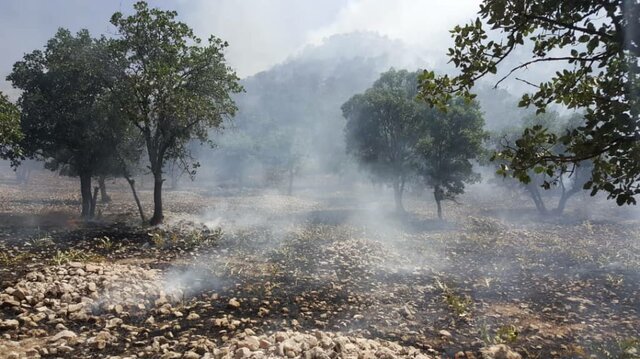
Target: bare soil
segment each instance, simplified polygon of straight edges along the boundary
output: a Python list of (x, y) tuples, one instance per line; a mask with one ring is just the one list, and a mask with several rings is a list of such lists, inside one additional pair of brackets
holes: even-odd
[[(215, 187), (166, 191), (167, 222), (157, 229), (140, 226), (134, 202), (124, 183), (109, 183), (112, 203), (99, 205), (100, 218), (87, 224), (77, 219), (78, 194), (76, 181), (37, 171), (29, 185), (17, 186), (8, 176), (0, 182), (0, 294), (24, 287), (33, 298), (20, 299), (18, 294), (7, 294), (17, 305), (0, 301), (0, 357), (40, 356), (45, 357), (172, 357), (167, 353), (216, 357), (243, 355), (240, 342), (254, 336), (277, 343), (274, 333), (317, 333), (318, 339), (337, 334), (416, 349), (393, 352), (396, 356), (462, 358), (491, 357), (485, 349), (503, 343), (524, 358), (637, 358), (640, 352), (640, 215), (600, 200), (576, 199), (562, 218), (540, 218), (526, 199), (510, 194), (469, 194), (460, 199), (461, 204), (446, 203), (446, 223), (435, 220), (435, 205), (427, 195), (407, 194), (406, 216), (393, 214), (391, 196), (358, 186), (348, 191), (308, 190), (289, 196), (265, 190), (224, 191)], [(29, 283), (57, 283), (72, 283), (68, 295), (45, 293), (41, 299)], [(146, 208), (150, 208), (151, 192), (143, 188), (140, 193)], [(82, 315), (71, 313), (67, 306), (82, 303)], [(63, 330), (70, 330), (75, 337), (52, 339)], [(30, 319), (40, 311), (50, 316), (36, 322)], [(347, 350), (334, 337), (332, 350)], [(93, 280), (96, 290), (84, 289)], [(102, 268), (91, 273), (92, 264)]]

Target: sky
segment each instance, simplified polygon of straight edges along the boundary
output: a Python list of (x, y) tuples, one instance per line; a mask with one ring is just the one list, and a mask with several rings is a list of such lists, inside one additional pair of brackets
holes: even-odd
[[(205, 39), (214, 34), (230, 43), (226, 56), (229, 63), (242, 78), (267, 69), (295, 55), (306, 46), (320, 44), (322, 40), (332, 35), (357, 31), (369, 31), (404, 41), (432, 63), (444, 61), (446, 50), (451, 44), (449, 30), (455, 25), (475, 18), (480, 0), (452, 0), (448, 1), (428, 0), (188, 0), (162, 1), (149, 1), (151, 6), (177, 11), (180, 20), (192, 27), (198, 36)], [(33, 50), (42, 48), (60, 26), (75, 32), (85, 27), (94, 35), (115, 35), (115, 30), (109, 23), (110, 16), (115, 12), (131, 13), (134, 0), (1, 0), (0, 8), (0, 90), (15, 98), (17, 93), (5, 79), (10, 72), (14, 63)]]

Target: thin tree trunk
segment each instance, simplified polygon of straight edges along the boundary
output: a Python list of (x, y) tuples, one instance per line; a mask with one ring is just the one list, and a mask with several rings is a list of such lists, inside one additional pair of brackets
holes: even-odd
[(443, 194), (441, 189), (440, 186), (435, 186), (434, 189), (434, 197), (436, 202), (437, 208), (437, 214), (439, 219), (442, 220), (443, 218), (442, 204), (441, 203), (443, 199)]
[(29, 183), (30, 179), (30, 178), (32, 171), (31, 169), (26, 169), (25, 172), (23, 182), (26, 186)]
[(291, 196), (292, 194), (293, 188), (294, 174), (294, 170), (293, 168), (289, 168), (289, 172), (288, 191), (288, 195)]
[(554, 211), (554, 213), (558, 215), (562, 215), (566, 207), (567, 202), (570, 198), (581, 190), (581, 186), (579, 186), (575, 182), (570, 190), (566, 191), (563, 183), (562, 182), (563, 189), (562, 194), (558, 203), (557, 207)]
[(125, 178), (129, 184), (132, 191), (133, 196), (137, 206), (141, 220), (143, 223), (147, 221), (146, 220), (143, 209), (135, 188), (135, 180), (129, 176), (125, 176)]
[(403, 205), (402, 199), (403, 195), (403, 186), (401, 185), (400, 180), (396, 180), (393, 185), (394, 192), (394, 196), (396, 212), (401, 213), (405, 213), (405, 209)]
[(101, 201), (103, 203), (107, 203), (111, 201), (110, 197), (107, 193), (105, 181), (106, 180), (105, 176), (99, 176), (98, 181), (99, 181), (99, 185)]
[(534, 184), (528, 184), (527, 183), (526, 188), (534, 202), (539, 213), (543, 215), (547, 215), (547, 210), (543, 200), (539, 192), (539, 191)]
[(163, 217), (162, 194), (162, 188), (164, 180), (163, 181), (161, 169), (157, 169), (154, 173), (154, 210), (153, 215), (150, 221), (150, 225), (157, 225), (163, 223)]
[(86, 219), (90, 218), (91, 216), (92, 193), (91, 188), (91, 174), (84, 173), (80, 175), (81, 193), (81, 201), (82, 205), (81, 216)]
[(93, 218), (95, 217), (95, 209), (96, 209), (98, 193), (100, 189), (97, 185), (94, 189), (93, 196), (92, 194), (91, 202), (90, 217)]

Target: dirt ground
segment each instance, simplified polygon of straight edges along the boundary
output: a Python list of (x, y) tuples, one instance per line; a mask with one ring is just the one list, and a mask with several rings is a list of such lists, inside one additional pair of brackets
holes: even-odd
[[(321, 350), (329, 357), (369, 357), (498, 358), (638, 358), (640, 354), (640, 212), (632, 209), (621, 209), (609, 202), (584, 198), (573, 200), (563, 218), (539, 218), (528, 199), (510, 193), (488, 192), (485, 186), (473, 188), (456, 203), (446, 203), (446, 222), (436, 220), (434, 204), (426, 194), (407, 194), (407, 216), (393, 214), (391, 194), (363, 185), (337, 191), (310, 185), (287, 197), (276, 190), (233, 190), (204, 186), (165, 191), (166, 224), (155, 229), (140, 226), (132, 196), (123, 182), (108, 182), (112, 202), (99, 205), (100, 219), (87, 224), (78, 220), (79, 195), (76, 181), (37, 171), (28, 185), (16, 185), (9, 174), (0, 179), (0, 357), (270, 357), (320, 357)], [(304, 347), (314, 340), (330, 343), (313, 354)], [(503, 344), (511, 349), (503, 357), (486, 351)], [(144, 187), (140, 193), (146, 208), (151, 208), (151, 191)], [(369, 349), (350, 355), (347, 344)], [(286, 349), (289, 341), (300, 344)]]

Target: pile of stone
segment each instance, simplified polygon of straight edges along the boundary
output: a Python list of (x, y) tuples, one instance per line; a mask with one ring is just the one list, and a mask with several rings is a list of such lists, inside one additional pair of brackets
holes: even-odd
[(12, 313), (13, 319), (0, 320), (0, 329), (36, 328), (41, 323), (57, 324), (67, 320), (82, 321), (90, 319), (93, 315), (105, 311), (119, 313), (127, 311), (146, 311), (154, 306), (153, 300), (162, 294), (159, 271), (128, 265), (72, 262), (67, 264), (43, 268), (41, 271), (29, 273), (12, 287), (7, 287), (0, 295), (0, 306), (5, 312)]
[(384, 359), (401, 358), (408, 358), (427, 359), (432, 358), (415, 348), (402, 346), (396, 343), (382, 340), (376, 340), (347, 336), (340, 333), (333, 333), (318, 331), (312, 333), (292, 332), (280, 332), (270, 335), (256, 336), (248, 329), (244, 334), (239, 335), (228, 342), (222, 347), (214, 349), (212, 357), (218, 359), (232, 358), (236, 359), (253, 358), (296, 358), (321, 359), (340, 358), (369, 359), (380, 358)]

